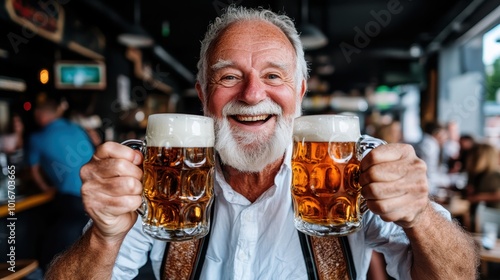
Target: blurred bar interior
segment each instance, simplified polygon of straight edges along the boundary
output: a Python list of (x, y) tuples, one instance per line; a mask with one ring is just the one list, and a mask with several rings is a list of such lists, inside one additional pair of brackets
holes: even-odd
[[(147, 116), (154, 113), (175, 112), (202, 114), (201, 104), (194, 89), (199, 43), (208, 25), (230, 1), (140, 1), (136, 0), (114, 1), (92, 0), (53, 1), (39, 0), (0, 0), (0, 157), (1, 217), (7, 223), (9, 166), (15, 166), (16, 216), (25, 220), (16, 230), (16, 259), (36, 259), (40, 245), (36, 237), (43, 234), (44, 227), (40, 223), (45, 203), (52, 196), (45, 194), (31, 201), (23, 200), (41, 192), (34, 185), (26, 163), (26, 145), (17, 147), (13, 124), (14, 117), (19, 115), (24, 125), (23, 140), (38, 128), (34, 121), (33, 107), (40, 92), (62, 95), (68, 103), (67, 117), (94, 133), (96, 142), (141, 138), (144, 132)], [(500, 147), (500, 0), (461, 0), (423, 1), (397, 0), (327, 1), (321, 0), (265, 1), (250, 0), (236, 2), (251, 7), (261, 6), (284, 12), (295, 19), (303, 35), (307, 59), (310, 64), (309, 90), (303, 102), (304, 114), (333, 113), (346, 113), (359, 115), (365, 133), (377, 135), (377, 128), (399, 121), (401, 127), (401, 137), (395, 141), (416, 143), (421, 140), (423, 124), (436, 121), (443, 123), (453, 121), (459, 124), (460, 134), (469, 134)], [(8, 262), (8, 230), (3, 226), (0, 230), (0, 261)]]

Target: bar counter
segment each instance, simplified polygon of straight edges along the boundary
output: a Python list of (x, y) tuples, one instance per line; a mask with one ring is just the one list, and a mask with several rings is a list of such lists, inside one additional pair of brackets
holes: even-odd
[(53, 199), (55, 192), (45, 192), (43, 193), (38, 193), (16, 196), (15, 198), (14, 205), (14, 209), (9, 209), (8, 201), (3, 201), (0, 207), (0, 218), (8, 217), (9, 210), (13, 210), (15, 214), (45, 204), (49, 202)]
[[(6, 246), (0, 246), (0, 263), (6, 264), (10, 260), (15, 260), (16, 268), (24, 272), (29, 273), (38, 267), (40, 253), (43, 245), (43, 238), (48, 232), (48, 224), (51, 219), (49, 210), (52, 202), (55, 197), (55, 192), (41, 192), (29, 176), (29, 173), (20, 170), (16, 175), (16, 185), (12, 194), (10, 192), (11, 200), (5, 198), (9, 196), (2, 193), (2, 199), (0, 202), (0, 223), (7, 226), (0, 227), (0, 243)], [(12, 272), (7, 270), (5, 266), (0, 266), (0, 280), (3, 277), (15, 277), (11, 279), (20, 279), (17, 274), (12, 274)]]

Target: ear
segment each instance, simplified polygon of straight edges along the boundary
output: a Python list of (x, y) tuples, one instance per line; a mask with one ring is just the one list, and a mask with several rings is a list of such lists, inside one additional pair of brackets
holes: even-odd
[(301, 83), (300, 96), (301, 102), (303, 98), (304, 97), (307, 90), (307, 80), (305, 79), (303, 79)]
[(198, 96), (203, 105), (205, 105), (204, 102), (205, 104), (205, 99), (203, 95), (203, 91), (200, 84), (198, 83), (200, 82), (196, 82), (195, 87), (196, 90), (198, 94)]

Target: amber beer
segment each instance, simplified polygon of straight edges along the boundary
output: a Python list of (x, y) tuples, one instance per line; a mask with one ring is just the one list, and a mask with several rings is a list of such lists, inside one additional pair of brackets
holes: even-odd
[(193, 234), (203, 236), (207, 234), (209, 226), (208, 219), (210, 208), (213, 198), (214, 147), (148, 147), (145, 155), (143, 186), (145, 199), (148, 204), (148, 210), (143, 218), (144, 230), (150, 234), (162, 238), (181, 240), (194, 238)]
[(365, 207), (359, 183), (359, 167), (363, 152), (360, 142), (361, 138), (358, 118), (354, 116), (330, 115), (311, 115), (297, 118), (294, 123), (294, 137), (292, 161), (292, 181), (291, 190), (294, 207), (295, 221), (296, 228), (307, 234), (315, 236), (343, 236), (361, 229), (362, 215)]
[(140, 210), (142, 217), (144, 232), (157, 239), (169, 241), (179, 241), (199, 238), (204, 236), (208, 233), (210, 226), (210, 213), (213, 200), (214, 168), (215, 164), (214, 145), (214, 126), (211, 118), (196, 115), (176, 114), (156, 114), (149, 116), (145, 140), (143, 168), (143, 205)]

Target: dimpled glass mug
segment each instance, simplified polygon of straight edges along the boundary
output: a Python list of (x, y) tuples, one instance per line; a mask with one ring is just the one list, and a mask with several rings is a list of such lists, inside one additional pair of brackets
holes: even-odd
[(358, 231), (361, 227), (362, 216), (366, 209), (366, 202), (361, 195), (361, 187), (359, 183), (360, 162), (363, 156), (372, 149), (386, 142), (369, 136), (360, 135), (359, 120), (357, 116), (331, 115), (310, 115), (296, 118), (294, 122), (293, 135), (292, 174), (292, 181), (291, 190), (294, 208), (294, 222), (297, 229), (306, 234), (314, 236), (343, 236)]
[(185, 114), (153, 114), (148, 117), (148, 122), (144, 141), (133, 139), (121, 143), (135, 149), (139, 149), (144, 154), (143, 171), (143, 203), (138, 211), (142, 217), (143, 231), (154, 238), (169, 241), (180, 241), (201, 238), (208, 233), (210, 226), (210, 213), (213, 200), (214, 168), (215, 164), (214, 141), (214, 124), (211, 118), (202, 116)]

